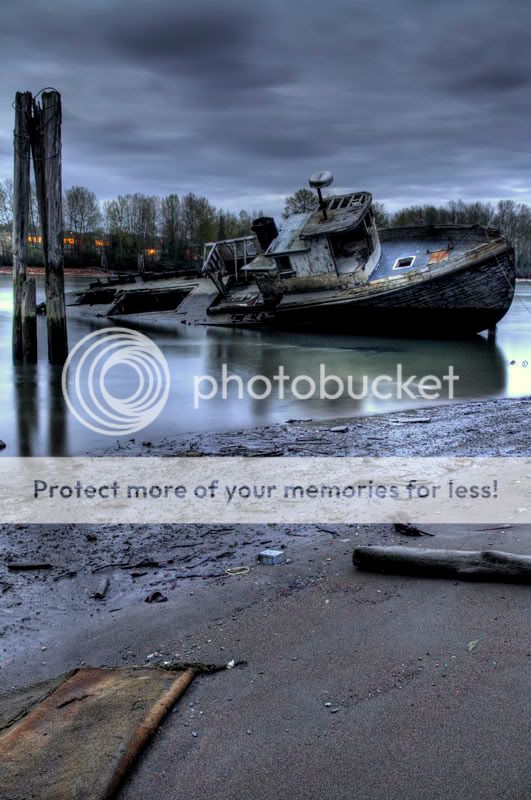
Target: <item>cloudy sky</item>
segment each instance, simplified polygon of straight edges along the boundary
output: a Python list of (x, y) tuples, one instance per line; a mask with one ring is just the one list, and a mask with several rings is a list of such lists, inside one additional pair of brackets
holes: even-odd
[(64, 185), (86, 184), (102, 198), (134, 191), (158, 194), (195, 191), (228, 208), (279, 210), (285, 194), (304, 184), (312, 171), (332, 169), (337, 187), (367, 189), (392, 208), (412, 202), (510, 197), (531, 203), (531, 4), (523, 0), (275, 0), (253, 3), (248, 0), (143, 0), (1, 0), (0, 23), (0, 178), (12, 175), (13, 93), (53, 85), (63, 93)]

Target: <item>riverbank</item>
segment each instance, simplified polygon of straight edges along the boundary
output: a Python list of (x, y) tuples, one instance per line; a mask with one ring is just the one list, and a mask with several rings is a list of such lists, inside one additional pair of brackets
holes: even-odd
[(231, 431), (191, 434), (157, 440), (132, 439), (101, 452), (102, 455), (141, 456), (197, 455), (212, 456), (234, 455), (253, 456), (394, 456), (522, 456), (531, 454), (531, 433), (529, 429), (529, 414), (531, 410), (531, 397), (465, 403), (431, 404), (405, 411), (352, 418), (340, 417), (330, 420), (291, 419), (282, 424)]
[[(3, 526), (0, 531), (3, 559), (0, 575), (2, 637), (0, 681), (5, 688), (46, 678), (80, 664), (146, 664), (175, 659), (213, 663), (246, 660), (247, 666), (198, 680), (167, 721), (121, 795), (122, 800), (169, 800), (178, 791), (193, 800), (215, 796), (223, 800), (246, 796), (252, 769), (254, 798), (379, 798), (497, 800), (523, 798), (528, 790), (529, 711), (524, 688), (531, 669), (527, 627), (530, 588), (362, 574), (351, 567), (352, 548), (358, 544), (399, 544), (470, 549), (496, 548), (531, 554), (531, 527), (429, 526), (430, 539), (410, 539), (387, 525), (351, 525), (187, 526)], [(327, 422), (298, 421), (241, 432), (191, 435), (154, 442), (130, 441), (111, 452), (125, 455), (317, 455), (530, 455), (529, 398), (434, 407), (373, 417)], [(285, 548), (287, 562), (275, 568), (256, 564), (256, 553), (267, 546)], [(34, 573), (8, 573), (6, 561), (48, 561), (53, 569)], [(93, 593), (104, 576), (110, 580), (106, 598), (96, 601)], [(225, 570), (240, 565), (249, 569), (232, 576)]]

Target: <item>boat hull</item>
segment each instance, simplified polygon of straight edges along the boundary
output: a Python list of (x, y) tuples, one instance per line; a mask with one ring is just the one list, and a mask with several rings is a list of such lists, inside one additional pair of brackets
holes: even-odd
[(515, 268), (512, 248), (507, 246), (501, 252), (467, 264), (452, 272), (435, 276), (409, 286), (368, 292), (361, 298), (353, 297), (323, 302), (317, 301), (296, 307), (288, 305), (278, 309), (270, 323), (273, 327), (321, 330), (334, 330), (352, 333), (410, 335), (417, 337), (461, 337), (494, 328), (510, 308), (515, 289)]

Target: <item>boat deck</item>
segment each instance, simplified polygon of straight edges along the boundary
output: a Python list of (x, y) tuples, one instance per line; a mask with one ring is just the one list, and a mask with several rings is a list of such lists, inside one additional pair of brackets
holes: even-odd
[[(460, 240), (456, 237), (450, 237), (445, 240), (430, 238), (420, 240), (407, 239), (381, 243), (381, 255), (378, 265), (368, 278), (370, 282), (386, 278), (397, 277), (462, 256), (473, 247), (479, 245), (481, 241)], [(413, 263), (409, 266), (394, 267), (398, 260), (414, 257)]]

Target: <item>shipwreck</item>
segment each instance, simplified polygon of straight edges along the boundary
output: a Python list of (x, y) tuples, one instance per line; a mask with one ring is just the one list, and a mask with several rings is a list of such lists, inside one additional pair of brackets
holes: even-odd
[(278, 228), (273, 217), (255, 219), (250, 236), (207, 243), (201, 273), (190, 276), (164, 273), (122, 277), (113, 276), (69, 297), (69, 313), (79, 316), (98, 315), (133, 324), (138, 321), (170, 327), (181, 324), (260, 328), (273, 328), (424, 337), (448, 337), (463, 336), (494, 329), (511, 305), (515, 289), (515, 264), (512, 246), (494, 229), (482, 226), (438, 225), (377, 229), (371, 194), (364, 191), (324, 196), (322, 191), (332, 184), (332, 174), (320, 171), (309, 179), (317, 194), (316, 209), (290, 215)]

